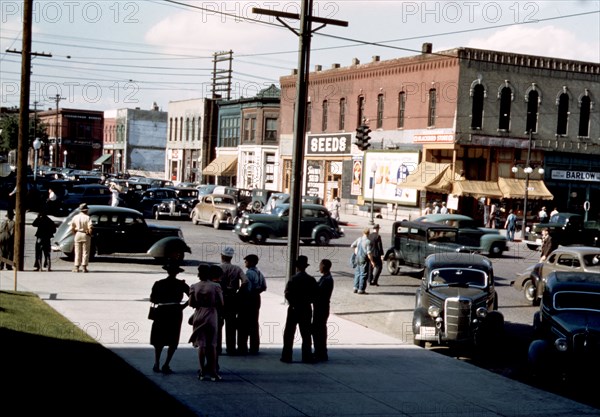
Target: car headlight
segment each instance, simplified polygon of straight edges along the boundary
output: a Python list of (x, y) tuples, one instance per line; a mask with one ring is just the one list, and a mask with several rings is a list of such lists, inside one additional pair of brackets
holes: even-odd
[(428, 309), (428, 313), (431, 317), (436, 318), (440, 315), (440, 308), (436, 306), (430, 306)]
[(525, 229), (525, 230), (528, 234), (530, 232), (530, 228), (528, 225)]
[(486, 308), (484, 307), (480, 307), (476, 309), (476, 314), (478, 318), (484, 318), (487, 316), (488, 312)]
[(559, 352), (566, 352), (568, 348), (568, 344), (566, 339), (564, 338), (559, 338), (555, 340), (554, 344), (556, 348)]
[(185, 209), (189, 208), (188, 207), (187, 204), (183, 203), (185, 204), (182, 204), (182, 208)]

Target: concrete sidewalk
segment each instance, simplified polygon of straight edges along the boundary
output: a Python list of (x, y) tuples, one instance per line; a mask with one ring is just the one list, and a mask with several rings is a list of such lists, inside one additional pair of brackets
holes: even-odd
[[(186, 323), (192, 310), (186, 308), (180, 346), (171, 365), (175, 373), (170, 375), (152, 373), (153, 350), (149, 343), (151, 323), (147, 318), (149, 289), (156, 280), (164, 277), (164, 272), (158, 269), (139, 273), (123, 272), (93, 272), (84, 275), (58, 271), (52, 273), (20, 272), (18, 276), (18, 290), (36, 293), (51, 306), (198, 414), (213, 417), (248, 416), (432, 416), (550, 416), (600, 415), (600, 411), (567, 399), (531, 387), (454, 359), (414, 346), (335, 316), (330, 317), (329, 362), (311, 365), (300, 363), (299, 341), (294, 348), (295, 363), (286, 364), (279, 362), (286, 311), (282, 294), (264, 293), (261, 311), (261, 353), (256, 356), (235, 357), (221, 356), (220, 363), (223, 382), (198, 381), (196, 375), (198, 369), (196, 351), (186, 341), (192, 331)], [(12, 274), (1, 271), (0, 289), (13, 289)], [(194, 270), (179, 275), (188, 282), (195, 282)]]

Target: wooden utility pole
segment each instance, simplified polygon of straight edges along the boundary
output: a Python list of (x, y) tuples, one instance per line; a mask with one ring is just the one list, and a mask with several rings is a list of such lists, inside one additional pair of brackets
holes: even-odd
[[(292, 160), (291, 193), (290, 204), (290, 214), (288, 226), (288, 266), (287, 277), (288, 281), (296, 273), (295, 264), (299, 251), (299, 242), (302, 201), (301, 197), (304, 159), (304, 154), (306, 127), (306, 113), (309, 77), (310, 51), (312, 32), (312, 22), (322, 23), (315, 31), (319, 30), (327, 24), (347, 27), (348, 23), (343, 21), (321, 18), (312, 16), (313, 0), (302, 0), (301, 17), (297, 14), (274, 11), (269, 9), (263, 9), (253, 8), (253, 13), (275, 16), (279, 22), (296, 34), (299, 38), (298, 72), (296, 88), (296, 102), (294, 120), (294, 142)], [(285, 23), (281, 18), (300, 19), (300, 30), (296, 31)]]

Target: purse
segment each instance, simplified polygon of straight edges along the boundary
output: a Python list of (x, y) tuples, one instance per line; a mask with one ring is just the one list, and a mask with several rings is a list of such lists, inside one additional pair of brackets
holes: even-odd
[(155, 320), (158, 316), (158, 305), (154, 304), (151, 304), (149, 309), (148, 318), (150, 320)]

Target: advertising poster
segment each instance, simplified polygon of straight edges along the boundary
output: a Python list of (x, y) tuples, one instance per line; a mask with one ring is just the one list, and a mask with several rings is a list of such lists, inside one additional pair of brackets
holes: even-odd
[(419, 161), (419, 152), (377, 151), (366, 152), (363, 168), (363, 196), (365, 201), (369, 201), (374, 197), (375, 202), (397, 203), (403, 205), (409, 205), (416, 206), (417, 202), (418, 190), (412, 189), (402, 189), (402, 183), (405, 178), (417, 168)]
[(353, 162), (352, 178), (351, 191), (351, 195), (355, 195), (362, 196), (362, 176), (363, 166), (362, 159), (354, 159)]

